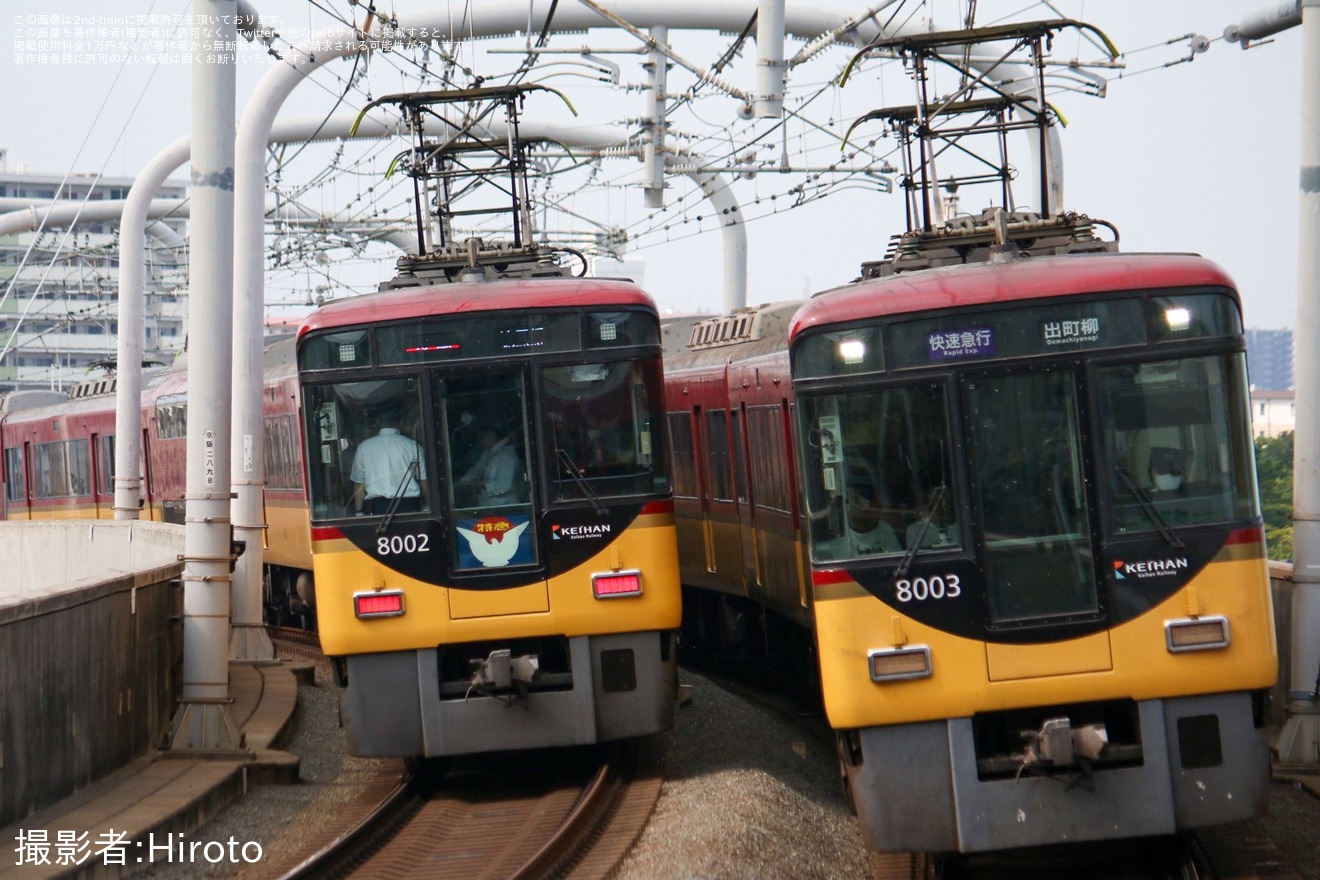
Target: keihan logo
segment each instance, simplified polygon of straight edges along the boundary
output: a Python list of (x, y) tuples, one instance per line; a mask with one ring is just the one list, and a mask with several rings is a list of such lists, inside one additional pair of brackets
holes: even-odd
[(1130, 576), (1140, 579), (1146, 578), (1172, 576), (1189, 569), (1190, 565), (1189, 560), (1183, 556), (1178, 558), (1152, 559), (1131, 563), (1121, 560), (1114, 560), (1112, 564), (1114, 569), (1116, 579), (1126, 579)]
[(551, 530), (552, 540), (571, 540), (589, 538), (600, 538), (611, 534), (613, 528), (608, 524), (589, 524), (564, 526), (559, 524), (551, 524)]

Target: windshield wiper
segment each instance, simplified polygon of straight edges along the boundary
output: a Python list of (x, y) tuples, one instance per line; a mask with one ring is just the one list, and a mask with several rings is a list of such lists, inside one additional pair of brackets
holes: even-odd
[(556, 452), (557, 458), (576, 484), (591, 503), (595, 513), (599, 516), (605, 516), (606, 511), (604, 506), (582, 473), (565, 450), (557, 447)]
[(1136, 498), (1142, 509), (1168, 544), (1173, 547), (1180, 548), (1184, 546), (1182, 541), (1171, 529), (1169, 525), (1159, 512), (1149, 495), (1125, 466), (1120, 465), (1115, 469), (1131, 493)]
[(927, 506), (923, 511), (915, 536), (896, 572), (897, 576), (901, 577), (906, 576), (913, 561), (921, 546), (934, 514), (940, 505), (946, 490), (946, 486), (942, 484), (933, 491), (931, 499)]
[(419, 471), (418, 459), (410, 461), (400, 482), (388, 505), (383, 521), (376, 527), (377, 534), (384, 534), (389, 528), (402, 500), (404, 491), (414, 473)]

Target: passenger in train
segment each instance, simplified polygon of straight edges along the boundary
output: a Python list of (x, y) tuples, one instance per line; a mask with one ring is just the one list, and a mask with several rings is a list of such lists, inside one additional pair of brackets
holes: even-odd
[(378, 433), (362, 442), (355, 453), (350, 475), (353, 486), (353, 502), (357, 514), (385, 514), (393, 499), (399, 495), (398, 511), (407, 512), (423, 509), (426, 475), (421, 447), (409, 437), (401, 433), (397, 414), (387, 413), (380, 416)]

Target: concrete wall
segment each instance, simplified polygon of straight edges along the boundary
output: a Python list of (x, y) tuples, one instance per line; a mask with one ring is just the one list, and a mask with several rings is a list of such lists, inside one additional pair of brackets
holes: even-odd
[(67, 521), (55, 523), (0, 522), (0, 828), (8, 825), (94, 781), (159, 745), (173, 714), (182, 661), (181, 587), (183, 527), (160, 523)]

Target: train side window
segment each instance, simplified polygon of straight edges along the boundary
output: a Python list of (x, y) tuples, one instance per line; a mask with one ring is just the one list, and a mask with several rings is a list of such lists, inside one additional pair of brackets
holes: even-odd
[(691, 415), (686, 410), (667, 414), (668, 432), (672, 461), (674, 495), (678, 497), (693, 498), (699, 497), (699, 484)]
[(787, 438), (784, 431), (783, 412), (780, 407), (762, 406), (747, 409), (749, 446), (754, 452), (749, 459), (752, 469), (752, 484), (755, 489), (757, 506), (784, 512), (790, 512), (790, 490), (786, 466), (787, 450)]
[(101, 435), (98, 439), (96, 452), (97, 460), (97, 492), (102, 495), (112, 495), (114, 490), (115, 435)]
[(68, 445), (69, 486), (72, 494), (76, 496), (82, 496), (91, 494), (91, 469), (89, 445), (88, 440), (83, 438), (66, 441)]
[(710, 500), (725, 501), (733, 500), (731, 480), (729, 438), (727, 424), (727, 412), (723, 410), (711, 410), (706, 412), (705, 433), (709, 479), (708, 490)]
[(10, 501), (23, 501), (25, 497), (23, 450), (19, 447), (5, 448), (5, 465), (6, 499)]
[(301, 487), (301, 464), (294, 417), (287, 414), (269, 417), (264, 420), (264, 448), (266, 485), (270, 488), (297, 489)]
[(33, 449), (34, 496), (40, 498), (54, 498), (86, 495), (90, 493), (91, 478), (89, 447), (86, 438), (37, 444)]

